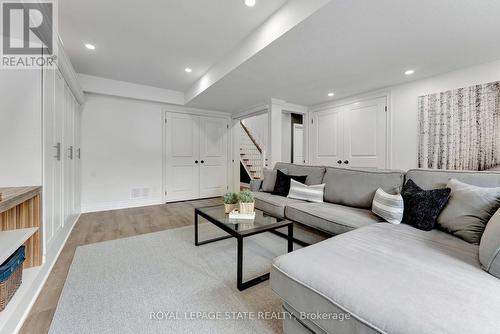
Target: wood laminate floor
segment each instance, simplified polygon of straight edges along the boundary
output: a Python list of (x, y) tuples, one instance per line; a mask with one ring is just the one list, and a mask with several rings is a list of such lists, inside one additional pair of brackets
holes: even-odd
[(20, 331), (21, 334), (42, 334), (48, 332), (61, 293), (76, 249), (78, 246), (154, 232), (186, 226), (194, 224), (194, 208), (219, 204), (223, 203), (220, 198), (203, 200), (172, 203), (161, 205), (93, 213), (83, 214), (75, 225), (41, 292), (31, 310)]

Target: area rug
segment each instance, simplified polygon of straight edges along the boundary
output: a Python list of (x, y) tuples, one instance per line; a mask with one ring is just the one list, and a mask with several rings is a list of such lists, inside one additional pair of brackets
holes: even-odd
[[(270, 288), (269, 282), (265, 282), (241, 292), (236, 287), (236, 240), (232, 238), (196, 247), (194, 245), (194, 227), (186, 227), (176, 229), (78, 247), (53, 319), (49, 333), (55, 334), (82, 333), (282, 333), (281, 300)], [(244, 278), (248, 279), (269, 271), (273, 257), (286, 253), (286, 240), (269, 233), (265, 233), (244, 239)], [(211, 224), (200, 224), (200, 239), (223, 235)]]

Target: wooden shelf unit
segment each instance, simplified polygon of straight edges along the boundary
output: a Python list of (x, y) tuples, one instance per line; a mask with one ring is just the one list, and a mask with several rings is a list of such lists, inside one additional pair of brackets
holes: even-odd
[[(5, 233), (1, 231), (10, 231), (15, 230), (30, 229), (33, 233), (24, 243), (25, 247), (26, 259), (23, 267), (28, 268), (38, 266), (42, 264), (41, 235), (41, 187), (22, 187), (0, 188), (0, 193), (2, 193), (2, 201), (0, 201), (0, 234)], [(0, 256), (9, 256), (11, 255), (0, 254)], [(10, 241), (10, 238), (5, 239)]]

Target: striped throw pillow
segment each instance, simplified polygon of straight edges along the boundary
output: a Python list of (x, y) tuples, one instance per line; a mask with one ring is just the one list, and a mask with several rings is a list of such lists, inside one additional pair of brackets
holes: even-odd
[(290, 189), (287, 198), (298, 199), (313, 202), (321, 203), (323, 200), (325, 184), (316, 185), (312, 185), (308, 186), (295, 180), (291, 179)]
[(402, 198), (401, 194), (393, 195), (387, 193), (383, 190), (380, 187), (376, 192), (372, 205), (372, 212), (378, 216), (384, 219), (388, 222), (393, 224), (397, 224), (401, 223), (403, 217), (404, 207), (403, 196)]

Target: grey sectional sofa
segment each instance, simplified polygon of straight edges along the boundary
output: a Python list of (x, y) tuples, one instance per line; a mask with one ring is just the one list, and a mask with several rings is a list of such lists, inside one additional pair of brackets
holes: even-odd
[[(285, 312), (284, 333), (500, 333), (500, 279), (482, 269), (479, 252), (486, 251), (491, 255), (491, 247), (499, 247), (500, 213), (495, 214), (482, 239), (488, 239), (488, 245), (473, 245), (439, 230), (425, 232), (404, 224), (396, 225), (382, 222), (370, 212), (371, 201), (377, 188), (381, 187), (388, 191), (399, 189), (407, 179), (411, 179), (423, 188), (432, 189), (444, 187), (450, 178), (482, 187), (500, 187), (500, 172), (453, 172), (429, 170), (411, 170), (406, 173), (395, 171), (365, 171), (318, 167), (306, 167), (287, 164), (276, 164), (278, 169), (287, 168), (290, 174), (303, 175), (310, 168), (314, 169), (314, 176), (320, 170), (324, 170), (323, 180), (308, 177), (306, 183), (326, 183), (325, 203), (321, 204), (279, 199), (270, 194), (261, 192), (257, 183), (252, 184), (256, 197), (256, 207), (337, 236), (275, 259), (271, 272), (271, 286), (282, 299)], [(492, 258), (493, 264), (500, 274), (500, 259)]]
[(287, 163), (276, 163), (275, 169), (286, 169), (290, 175), (307, 175), (306, 185), (325, 183), (324, 203), (311, 203), (279, 196), (261, 191), (262, 181), (251, 181), (251, 188), (255, 196), (255, 207), (274, 216), (291, 220), (329, 235), (335, 235), (350, 231), (360, 227), (367, 226), (382, 221), (370, 211), (374, 194), (379, 187), (390, 193), (398, 192), (402, 188), (405, 173), (401, 171), (387, 170), (359, 170), (328, 167), (295, 165)]

